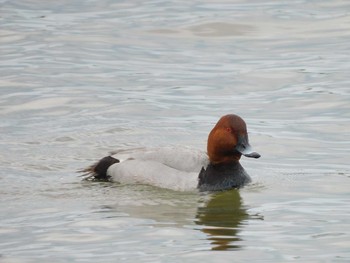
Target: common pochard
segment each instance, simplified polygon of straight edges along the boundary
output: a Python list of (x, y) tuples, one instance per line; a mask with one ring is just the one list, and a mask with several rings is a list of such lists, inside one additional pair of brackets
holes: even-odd
[(95, 164), (83, 170), (88, 176), (87, 178), (97, 180), (105, 180), (127, 184), (139, 183), (180, 191), (188, 191), (198, 189), (201, 191), (210, 191), (225, 190), (233, 188), (240, 188), (251, 181), (249, 176), (239, 162), (241, 155), (253, 158), (258, 158), (261, 156), (256, 152), (254, 152), (249, 144), (246, 124), (242, 118), (233, 114), (222, 116), (208, 136), (207, 148), (207, 152), (185, 147), (138, 148), (134, 149), (115, 151), (108, 156), (103, 158)]

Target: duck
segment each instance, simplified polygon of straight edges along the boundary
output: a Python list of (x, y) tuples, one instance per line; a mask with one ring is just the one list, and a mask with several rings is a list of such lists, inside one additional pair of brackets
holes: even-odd
[(84, 173), (84, 179), (90, 180), (115, 182), (123, 184), (143, 184), (178, 191), (188, 191), (199, 190), (200, 192), (209, 191), (222, 191), (236, 188), (240, 188), (251, 182), (251, 178), (239, 162), (242, 155), (249, 158), (260, 158), (260, 154), (254, 151), (249, 143), (246, 123), (240, 116), (233, 114), (227, 114), (220, 118), (209, 134), (207, 142), (207, 151), (180, 146), (153, 147), (153, 148), (142, 147), (130, 149), (123, 149), (111, 152), (109, 155), (104, 157), (94, 164), (80, 171)]

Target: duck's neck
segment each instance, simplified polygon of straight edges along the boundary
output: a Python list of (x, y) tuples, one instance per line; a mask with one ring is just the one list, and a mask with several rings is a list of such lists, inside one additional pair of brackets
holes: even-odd
[(231, 162), (215, 164), (211, 163), (204, 169), (203, 167), (199, 175), (198, 188), (201, 191), (210, 191), (225, 190), (233, 188), (239, 188), (250, 182), (251, 180), (249, 176), (239, 162), (235, 161), (236, 162)]

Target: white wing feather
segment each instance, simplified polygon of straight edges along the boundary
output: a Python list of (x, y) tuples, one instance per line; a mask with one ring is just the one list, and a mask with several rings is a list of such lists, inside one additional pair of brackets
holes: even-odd
[(185, 147), (165, 147), (161, 148), (141, 148), (117, 151), (111, 156), (121, 161), (118, 163), (114, 164), (108, 168), (107, 174), (112, 177), (112, 180), (117, 182), (130, 184), (137, 183), (146, 184), (179, 191), (190, 191), (196, 189), (198, 182), (198, 177), (200, 170), (208, 165), (208, 158), (205, 152), (198, 150)]

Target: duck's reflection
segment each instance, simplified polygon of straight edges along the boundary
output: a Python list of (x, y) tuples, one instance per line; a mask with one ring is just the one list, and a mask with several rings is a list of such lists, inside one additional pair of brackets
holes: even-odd
[(200, 230), (208, 235), (208, 238), (211, 242), (213, 250), (235, 250), (240, 248), (239, 241), (241, 240), (238, 235), (238, 233), (242, 227), (242, 222), (248, 218), (248, 214), (242, 205), (242, 201), (238, 190), (231, 190), (222, 192), (214, 193), (209, 196), (210, 200), (203, 201), (203, 205), (198, 207), (196, 219), (196, 224), (203, 226)]

